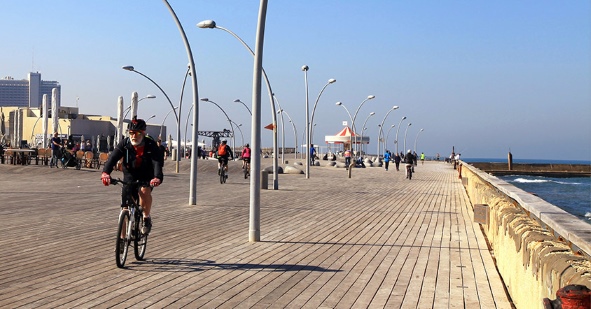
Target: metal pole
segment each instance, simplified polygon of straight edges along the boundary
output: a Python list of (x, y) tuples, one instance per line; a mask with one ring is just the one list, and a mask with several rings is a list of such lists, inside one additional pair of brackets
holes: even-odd
[[(386, 114), (381, 123), (378, 138), (378, 157), (379, 159), (380, 151), (380, 137), (384, 138), (383, 137), (383, 126), (388, 115), (394, 110), (398, 109), (400, 107), (398, 106), (393, 106)], [(384, 147), (384, 152), (385, 150), (385, 145)]]
[(397, 126), (396, 137), (395, 143), (396, 147), (396, 153), (399, 153), (398, 146), (398, 135), (401, 123), (402, 123), (402, 121), (406, 119), (406, 116), (404, 116), (400, 121), (398, 127)]
[(315, 111), (320, 98), (320, 97), (328, 85), (329, 85), (336, 82), (336, 79), (329, 79), (328, 81), (321, 90), (317, 97), (314, 105), (312, 111), (310, 122), (311, 129), (310, 138), (310, 142), (313, 143), (314, 130), (313, 126), (314, 122)]
[(306, 126), (305, 130), (306, 138), (306, 159), (305, 178), (309, 180), (310, 164), (310, 147), (311, 149), (310, 140), (310, 122), (309, 113), (308, 90), (308, 84), (307, 73), (310, 68), (306, 65), (302, 66), (302, 71), (304, 71), (305, 83), (305, 105), (306, 122), (305, 120)]
[(252, 100), (253, 104), (252, 131), (252, 140), (251, 145), (255, 155), (251, 157), (252, 165), (252, 170), (255, 171), (251, 176), (250, 183), (250, 204), (249, 227), (249, 242), (255, 242), (260, 241), (260, 185), (261, 177), (259, 172), (261, 169), (260, 142), (261, 136), (261, 113), (260, 109), (261, 101), (261, 77), (263, 54), (263, 49), (265, 22), (267, 6), (267, 0), (261, 0), (260, 5), (255, 48), (255, 56), (253, 72), (253, 96)]
[[(193, 99), (193, 106), (196, 106), (193, 111), (193, 124), (192, 140), (195, 141), (198, 135), (198, 120), (199, 116), (197, 104), (198, 94), (198, 88), (194, 60), (190, 46), (183, 28), (174, 11), (167, 1), (163, 0), (170, 12), (176, 23), (183, 40), (187, 54), (189, 62), (192, 77)], [(189, 205), (196, 205), (197, 170), (197, 156), (192, 155), (191, 158), (191, 171), (190, 184)], [(196, 147), (196, 143), (193, 142), (192, 153), (195, 153)], [(180, 117), (177, 116), (179, 125), (180, 126)], [(178, 134), (180, 140), (180, 129), (179, 127)], [(179, 104), (179, 115), (181, 111), (181, 107)], [(178, 160), (177, 162), (177, 172), (178, 170)]]
[(406, 130), (405, 130), (404, 145), (404, 150), (406, 150), (406, 140), (408, 129), (412, 124), (413, 123), (409, 123), (407, 126)]
[(357, 134), (354, 132), (356, 131), (355, 122), (357, 115), (360, 109), (366, 101), (371, 100), (369, 99), (374, 99), (375, 97), (374, 95), (370, 95), (365, 99), (364, 99), (358, 107), (353, 117), (352, 118), (352, 127), (355, 140), (355, 145), (356, 149), (358, 149), (357, 142)]
[(294, 132), (295, 145), (294, 149), (295, 157), (293, 158), (297, 159), (298, 145), (297, 132), (295, 124), (287, 112), (283, 110), (280, 110), (281, 113), (285, 113), (287, 116), (289, 120), (292, 124)]
[(415, 153), (417, 148), (416, 145), (417, 147), (417, 142), (419, 135), (423, 130), (424, 132), (424, 130), (422, 127), (419, 132), (417, 134), (415, 139), (414, 148)]
[(392, 129), (396, 126), (395, 125), (391, 125), (391, 126), (386, 135), (386, 138), (384, 142), (384, 149), (385, 151), (387, 147), (387, 143), (389, 136), (389, 134), (391, 130)]

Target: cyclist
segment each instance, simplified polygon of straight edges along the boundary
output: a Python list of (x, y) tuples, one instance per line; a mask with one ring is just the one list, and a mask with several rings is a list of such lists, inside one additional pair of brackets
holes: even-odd
[(231, 155), (232, 160), (234, 157), (233, 153), (230, 148), (227, 144), (227, 140), (223, 139), (218, 147), (217, 151), (218, 163), (218, 175), (220, 175), (222, 166), (224, 166), (226, 177), (228, 177), (228, 159)]
[[(144, 120), (135, 117), (128, 126), (129, 137), (122, 139), (111, 153), (103, 169), (101, 179), (104, 185), (108, 186), (111, 181), (110, 174), (119, 160), (123, 159), (122, 163), (125, 182), (141, 181), (150, 184), (141, 187), (139, 194), (139, 204), (143, 207), (144, 223), (142, 229), (142, 233), (147, 234), (151, 231), (152, 223), (150, 214), (152, 202), (151, 188), (161, 184), (163, 180), (163, 156), (154, 140), (145, 134), (146, 124)], [(128, 186), (123, 186), (122, 191), (122, 207), (125, 207), (125, 199), (129, 190)]]
[(409, 149), (404, 157), (406, 169), (406, 178), (409, 178), (408, 171), (409, 173), (409, 169), (412, 169), (412, 167), (415, 161), (415, 158), (410, 149)]
[(243, 149), (241, 155), (243, 161), (242, 168), (244, 169), (249, 167), (251, 156), (251, 149), (249, 148), (249, 144), (246, 144)]

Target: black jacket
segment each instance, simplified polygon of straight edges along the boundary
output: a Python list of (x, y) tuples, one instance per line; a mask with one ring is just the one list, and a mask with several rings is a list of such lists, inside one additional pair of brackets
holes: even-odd
[(119, 160), (123, 158), (122, 162), (124, 177), (127, 180), (137, 180), (148, 181), (154, 178), (157, 178), (163, 181), (163, 173), (162, 169), (164, 161), (163, 160), (163, 155), (160, 151), (155, 141), (150, 137), (144, 136), (143, 142), (144, 144), (144, 150), (139, 167), (135, 167), (136, 163), (136, 152), (129, 138), (123, 139), (115, 148), (111, 153), (103, 169), (103, 172), (111, 173)]

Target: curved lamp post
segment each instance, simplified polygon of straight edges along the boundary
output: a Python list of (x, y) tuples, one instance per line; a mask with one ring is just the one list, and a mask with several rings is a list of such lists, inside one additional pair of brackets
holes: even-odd
[(391, 125), (391, 126), (387, 132), (386, 137), (384, 144), (384, 150), (387, 150), (387, 144), (389, 136), (390, 131), (395, 127), (395, 125)]
[[(273, 148), (274, 156), (273, 160), (274, 190), (278, 190), (278, 160), (277, 129), (277, 125), (276, 110), (275, 103), (273, 97), (273, 92), (271, 86), (264, 68), (261, 68), (262, 74), (266, 84), (271, 105), (272, 112), (273, 126)], [(219, 26), (212, 20), (205, 20), (198, 23), (197, 27), (201, 28), (218, 29), (222, 30), (228, 33), (237, 39), (250, 53), (255, 58), (255, 53), (238, 35), (226, 28)]]
[[(228, 115), (223, 109), (220, 105), (212, 101), (207, 98), (200, 98), (201, 101), (207, 102), (211, 103), (215, 105), (223, 112), (226, 117), (231, 129), (233, 138), (234, 138), (234, 128), (231, 120)], [(235, 140), (233, 140), (233, 148), (235, 148)]]
[[(380, 151), (380, 140), (383, 139), (383, 126), (386, 119), (390, 113), (391, 112), (399, 108), (399, 106), (393, 106), (386, 114), (381, 123), (378, 135), (378, 141), (377, 139), (378, 144), (377, 153), (378, 159), (379, 157), (381, 152)], [(386, 146), (384, 143), (384, 152), (386, 147)]]
[[(157, 97), (154, 95), (148, 95), (138, 100), (138, 103), (145, 99), (152, 99)], [(125, 109), (125, 113), (123, 117), (123, 119), (125, 119), (129, 113), (131, 109), (131, 105)]]
[(246, 104), (239, 99), (236, 99), (232, 102), (240, 103), (246, 108), (251, 116), (252, 118), (252, 113), (251, 111)]
[(398, 135), (399, 131), (402, 121), (406, 119), (408, 117), (404, 116), (400, 121), (398, 127), (397, 127), (395, 143), (396, 147), (396, 153), (399, 153), (398, 144)]
[[(352, 123), (353, 123), (353, 119), (351, 115), (351, 114), (347, 108), (343, 103), (339, 101), (339, 102), (334, 103), (338, 106), (342, 106), (346, 111), (348, 115), (351, 122)], [(356, 132), (352, 131), (352, 135), (350, 137), (350, 147), (353, 152), (353, 135)]]
[(417, 142), (419, 135), (423, 130), (424, 132), (424, 130), (422, 127), (417, 134), (415, 140), (414, 146), (414, 150), (416, 153), (417, 146)]
[(241, 124), (239, 124), (234, 121), (231, 122), (238, 128), (238, 129), (241, 134), (241, 144), (243, 148), (245, 144), (244, 145), (244, 140), (243, 133), (240, 127), (243, 125)]
[(169, 115), (175, 110), (179, 108), (178, 106), (176, 107), (175, 107), (168, 112), (165, 116), (161, 124), (158, 139), (162, 140), (161, 135), (162, 137), (162, 130), (164, 123)]
[[(376, 98), (375, 97), (374, 95), (370, 95), (365, 99), (364, 99), (358, 107), (355, 113), (352, 118), (352, 122), (353, 132), (354, 134), (356, 129), (355, 127), (355, 123), (356, 117), (360, 109), (366, 101)], [(355, 144), (356, 148), (358, 148), (357, 143), (357, 134), (355, 134)]]
[(174, 112), (176, 120), (177, 126), (177, 142), (178, 144), (177, 155), (175, 159), (176, 161), (176, 173), (179, 173), (179, 163), (181, 154), (180, 151), (180, 119), (179, 115), (181, 110), (181, 106), (179, 104), (179, 113), (176, 112), (174, 107), (170, 99), (166, 93), (156, 82), (146, 75), (138, 71), (132, 66), (124, 66), (123, 69), (129, 71), (134, 72), (144, 77), (153, 83), (165, 96)]
[(332, 84), (336, 82), (336, 79), (329, 79), (328, 81), (323, 87), (317, 97), (314, 105), (312, 111), (310, 122), (311, 129), (310, 132), (310, 142), (313, 143), (314, 132), (313, 128), (315, 112), (317, 105), (319, 101), (320, 97), (328, 85)]
[[(371, 116), (375, 115), (375, 112), (370, 112), (370, 113), (365, 120), (362, 127), (361, 138), (361, 152), (363, 152), (363, 139), (365, 126), (368, 120)], [(379, 153), (378, 154), (379, 156)]]
[(305, 123), (306, 123), (305, 131), (306, 139), (305, 137), (306, 143), (306, 167), (305, 171), (306, 179), (309, 179), (310, 165), (310, 150), (311, 146), (310, 141), (310, 126), (309, 103), (309, 99), (308, 84), (307, 73), (309, 68), (306, 64), (300, 68), (304, 72), (305, 86), (305, 115), (306, 119)]
[(406, 140), (408, 129), (412, 124), (413, 123), (409, 123), (407, 126), (406, 130), (405, 130), (404, 145), (404, 150), (406, 150)]
[(146, 122), (146, 123), (150, 120), (156, 117), (155, 113), (154, 115), (151, 116), (145, 120)]
[(297, 135), (297, 131), (295, 125), (295, 124), (289, 115), (285, 110), (281, 109), (277, 112), (284, 114), (282, 113), (285, 113), (293, 127), (295, 143), (294, 151), (295, 155), (295, 159), (297, 159), (298, 144)]

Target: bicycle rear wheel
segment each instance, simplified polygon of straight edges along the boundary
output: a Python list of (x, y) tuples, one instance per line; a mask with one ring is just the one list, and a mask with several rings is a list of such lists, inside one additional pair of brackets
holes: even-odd
[(127, 235), (130, 216), (129, 215), (129, 210), (123, 209), (120, 213), (119, 217), (117, 234), (116, 243), (115, 253), (116, 257), (116, 264), (118, 268), (123, 268), (126, 261), (129, 246), (128, 248), (129, 243), (128, 241), (129, 235)]
[(141, 229), (143, 225), (143, 214), (140, 212), (138, 217), (135, 221), (135, 229), (134, 234), (135, 232), (134, 243), (134, 253), (136, 260), (144, 260), (144, 256), (146, 251), (148, 235), (141, 232)]
[(220, 172), (220, 184), (223, 184), (225, 181), (225, 171), (223, 167), (222, 168)]

